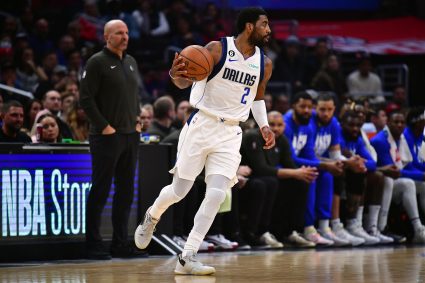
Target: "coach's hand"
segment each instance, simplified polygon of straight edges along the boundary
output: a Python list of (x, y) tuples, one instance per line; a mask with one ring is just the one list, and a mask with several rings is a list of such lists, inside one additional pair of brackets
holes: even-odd
[(275, 136), (273, 132), (269, 127), (270, 126), (264, 126), (264, 127), (260, 129), (262, 136), (265, 141), (265, 145), (262, 147), (265, 149), (269, 149), (275, 146)]

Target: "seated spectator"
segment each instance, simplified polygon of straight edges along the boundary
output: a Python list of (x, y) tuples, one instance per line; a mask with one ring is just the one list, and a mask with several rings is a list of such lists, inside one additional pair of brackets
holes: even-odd
[(310, 85), (317, 91), (325, 91), (332, 92), (338, 97), (337, 104), (344, 100), (347, 90), (346, 82), (341, 70), (340, 65), (338, 58), (335, 54), (330, 54), (327, 58), (322, 68), (314, 77)]
[(141, 133), (145, 133), (150, 126), (152, 122), (153, 116), (153, 110), (148, 107), (145, 106), (147, 105), (144, 105), (141, 110), (140, 114), (140, 118), (142, 125)]
[(70, 111), (73, 106), (73, 105), (76, 100), (75, 96), (71, 93), (65, 93), (61, 95), (61, 105), (60, 116), (59, 116), (63, 121), (67, 122), (67, 118)]
[(157, 3), (151, 0), (138, 0), (139, 7), (132, 13), (132, 15), (137, 25), (140, 30), (142, 38), (151, 37), (155, 37), (162, 36), (168, 34), (170, 29), (167, 18), (166, 18), (164, 13), (157, 8)]
[(265, 93), (264, 98), (267, 113), (271, 111), (272, 111), (273, 107), (273, 97), (271, 93)]
[(285, 42), (285, 46), (281, 53), (277, 57), (271, 80), (274, 81), (279, 81), (288, 82), (291, 86), (294, 93), (299, 91), (305, 87), (303, 80), (304, 74), (304, 69), (305, 65), (302, 59), (300, 52), (300, 43), (297, 37), (291, 35)]
[(192, 45), (203, 45), (204, 43), (201, 36), (192, 28), (188, 18), (182, 17), (177, 19), (177, 27), (176, 25), (177, 30), (173, 37), (172, 36), (171, 43), (172, 45), (183, 49), (187, 46)]
[(31, 47), (34, 51), (35, 58), (41, 58), (48, 52), (54, 49), (54, 45), (50, 37), (50, 31), (49, 22), (44, 18), (39, 18), (35, 23), (33, 33), (30, 34), (29, 39), (29, 43)]
[(2, 121), (2, 125), (0, 133), (0, 143), (9, 143), (13, 142), (22, 143), (31, 143), (31, 138), (23, 132), (21, 130), (24, 120), (24, 112), (22, 104), (16, 101), (10, 101), (5, 103), (2, 107), (0, 114), (0, 120)]
[(87, 117), (84, 111), (80, 105), (78, 101), (74, 100), (70, 106), (69, 110), (66, 117), (66, 121), (70, 127), (73, 134), (74, 139), (81, 142), (85, 142), (88, 141), (89, 133), (89, 122)]
[(273, 97), (273, 107), (272, 109), (281, 113), (281, 114), (285, 114), (290, 109), (290, 105), (288, 96), (284, 94), (278, 94)]
[(23, 49), (21, 54), (16, 54), (16, 59), (17, 63), (16, 64), (17, 68), (16, 72), (17, 78), (17, 84), (20, 89), (34, 93), (36, 90), (40, 82), (47, 81), (48, 77), (40, 66), (36, 65), (33, 50), (28, 47)]
[(378, 75), (372, 72), (372, 65), (371, 60), (368, 54), (360, 53), (358, 55), (358, 69), (349, 74), (347, 78), (347, 84), (349, 95), (356, 97), (364, 95), (372, 96), (374, 103), (384, 102), (385, 100), (382, 95), (382, 85), (381, 80)]
[[(61, 105), (62, 105), (60, 93), (58, 91), (54, 90), (50, 90), (44, 94), (42, 101), (43, 107), (45, 109), (55, 116), (59, 116), (60, 115)], [(61, 137), (67, 139), (71, 139), (73, 138), (72, 133), (67, 123), (60, 119), (57, 122), (59, 126), (60, 134), (61, 132)]]
[(391, 99), (392, 100), (388, 102), (387, 106), (388, 112), (391, 112), (390, 109), (395, 110), (401, 110), (405, 111), (408, 105), (406, 90), (403, 85), (397, 85), (393, 90), (393, 94)]
[(153, 106), (154, 108), (154, 119), (152, 123), (146, 132), (147, 134), (154, 135), (158, 136), (160, 140), (161, 140), (168, 135), (176, 129), (171, 125), (175, 118), (175, 104), (171, 97), (167, 96), (163, 96), (156, 100)]
[(51, 114), (46, 114), (42, 115), (36, 120), (36, 124), (40, 124), (42, 128), (42, 129), (40, 136), (40, 140), (37, 142), (46, 143), (56, 143), (61, 142), (61, 137), (58, 124), (59, 118)]
[(329, 43), (327, 38), (321, 37), (323, 38), (318, 38), (315, 44), (314, 48), (313, 53), (308, 55), (306, 59), (305, 68), (305, 76), (304, 81), (310, 84), (314, 76), (317, 74), (324, 64), (330, 53), (329, 47)]
[(42, 105), (40, 101), (36, 99), (31, 99), (33, 100), (29, 100), (25, 106), (24, 111), (24, 125), (23, 129), (29, 134), (35, 121), (35, 118), (38, 112), (42, 109)]
[[(16, 70), (15, 66), (10, 63), (5, 63), (1, 68), (1, 74), (0, 76), (1, 80), (0, 82), (5, 85), (14, 88), (20, 88), (19, 83), (17, 77)], [(14, 92), (9, 91), (1, 89), (0, 88), (0, 93), (2, 96), (5, 102), (12, 100), (14, 100), (19, 102), (24, 105), (30, 99), (26, 96), (21, 95)]]
[(185, 100), (183, 100), (179, 102), (176, 109), (176, 117), (172, 125), (177, 129), (181, 129), (184, 125), (184, 116), (187, 110), (190, 106), (190, 105), (189, 101)]

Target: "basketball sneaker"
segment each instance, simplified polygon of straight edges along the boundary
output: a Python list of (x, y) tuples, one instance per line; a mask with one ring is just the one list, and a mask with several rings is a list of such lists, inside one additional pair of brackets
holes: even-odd
[(174, 269), (175, 274), (186, 275), (209, 275), (215, 273), (215, 268), (213, 267), (204, 265), (196, 259), (196, 253), (192, 252), (188, 252), (188, 254), (187, 255), (183, 257), (182, 254), (179, 255), (175, 270)]
[(140, 249), (145, 249), (149, 244), (152, 238), (153, 232), (155, 231), (155, 227), (159, 220), (160, 219), (153, 219), (149, 213), (150, 208), (146, 211), (143, 222), (140, 223), (137, 228), (134, 235), (135, 245)]
[(365, 243), (365, 239), (354, 236), (347, 231), (344, 227), (342, 223), (337, 223), (339, 224), (333, 225), (333, 231), (337, 237), (338, 236), (340, 239), (344, 239), (348, 241), (353, 246), (357, 246)]
[(330, 240), (334, 242), (334, 246), (346, 246), (351, 244), (347, 239), (341, 238), (336, 235), (331, 229), (330, 227), (326, 227), (326, 228), (322, 230), (320, 228), (318, 231), (321, 236), (326, 239)]
[(347, 231), (352, 235), (358, 237), (363, 238), (365, 241), (364, 245), (375, 245), (379, 243), (380, 241), (381, 240), (377, 237), (372, 236), (367, 233), (363, 228), (360, 223), (356, 223), (347, 227)]
[(373, 227), (369, 233), (369, 235), (376, 237), (380, 240), (380, 244), (389, 244), (394, 242), (393, 238), (392, 238), (381, 233), (377, 228), (378, 227)]
[(236, 242), (232, 242), (224, 237), (224, 235), (220, 234), (216, 234), (218, 235), (207, 235), (205, 239), (206, 241), (211, 243), (214, 244), (215, 248), (219, 249), (223, 249), (228, 250), (235, 249), (237, 248), (237, 244)]
[(284, 244), (279, 241), (278, 241), (274, 235), (269, 232), (265, 232), (261, 237), (260, 235), (260, 239), (264, 244), (268, 245), (272, 248), (283, 248)]
[(306, 227), (304, 231), (304, 236), (307, 240), (312, 242), (316, 244), (318, 246), (330, 246), (334, 244), (334, 242), (325, 238), (322, 237), (313, 226), (309, 226), (311, 227)]
[(412, 239), (412, 243), (419, 244), (424, 244), (425, 242), (425, 228), (424, 226), (420, 226), (422, 227), (414, 231), (414, 237)]
[(312, 248), (316, 246), (316, 244), (312, 242), (307, 240), (301, 236), (295, 231), (293, 231), (291, 235), (288, 238), (289, 243), (295, 246), (295, 247), (306, 248)]
[(251, 246), (244, 240), (240, 234), (241, 233), (232, 233), (228, 238), (230, 241), (238, 243), (237, 251), (238, 250), (250, 250), (251, 248)]

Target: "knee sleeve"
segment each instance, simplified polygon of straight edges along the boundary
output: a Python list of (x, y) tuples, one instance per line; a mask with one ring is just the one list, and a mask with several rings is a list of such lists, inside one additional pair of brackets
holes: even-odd
[(225, 199), (226, 195), (226, 193), (223, 189), (213, 188), (208, 188), (206, 192), (205, 198), (200, 208), (201, 212), (206, 216), (214, 218), (221, 204)]

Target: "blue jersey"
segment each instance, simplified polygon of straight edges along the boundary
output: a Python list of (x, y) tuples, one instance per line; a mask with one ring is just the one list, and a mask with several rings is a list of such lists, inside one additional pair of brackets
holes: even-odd
[(332, 117), (331, 121), (326, 125), (319, 126), (319, 123), (317, 115), (314, 111), (309, 123), (315, 137), (314, 149), (316, 156), (321, 157), (329, 157), (329, 148), (339, 144), (340, 134), (340, 127), (338, 122), (336, 118)]
[[(374, 147), (377, 153), (377, 166), (379, 167), (388, 165), (395, 164), (391, 156), (390, 149), (391, 147), (388, 141), (387, 136), (388, 135), (387, 131), (380, 131), (371, 141), (372, 146)], [(413, 166), (413, 162), (408, 163), (401, 171), (401, 176), (415, 180), (422, 181), (424, 180), (424, 173)], [(400, 144), (396, 141), (397, 146)]]
[(425, 161), (421, 155), (420, 154), (420, 150), (424, 138), (422, 134), (418, 137), (415, 137), (412, 131), (409, 127), (406, 127), (404, 131), (404, 135), (407, 142), (413, 158), (413, 166), (422, 171), (425, 171)]
[(343, 133), (341, 131), (340, 140), (340, 144), (341, 150), (348, 150), (354, 155), (358, 155), (364, 159), (366, 160), (365, 165), (368, 171), (375, 171), (376, 169), (376, 163), (371, 156), (366, 148), (366, 146), (361, 136), (361, 135), (355, 140), (347, 139)]
[(288, 140), (291, 146), (292, 155), (293, 159), (298, 166), (304, 165), (307, 166), (318, 167), (320, 163), (316, 156), (314, 152), (314, 136), (312, 130), (309, 125), (297, 125), (293, 119), (292, 115), (292, 111), (288, 111), (284, 116), (284, 120), (286, 125), (284, 133)]

